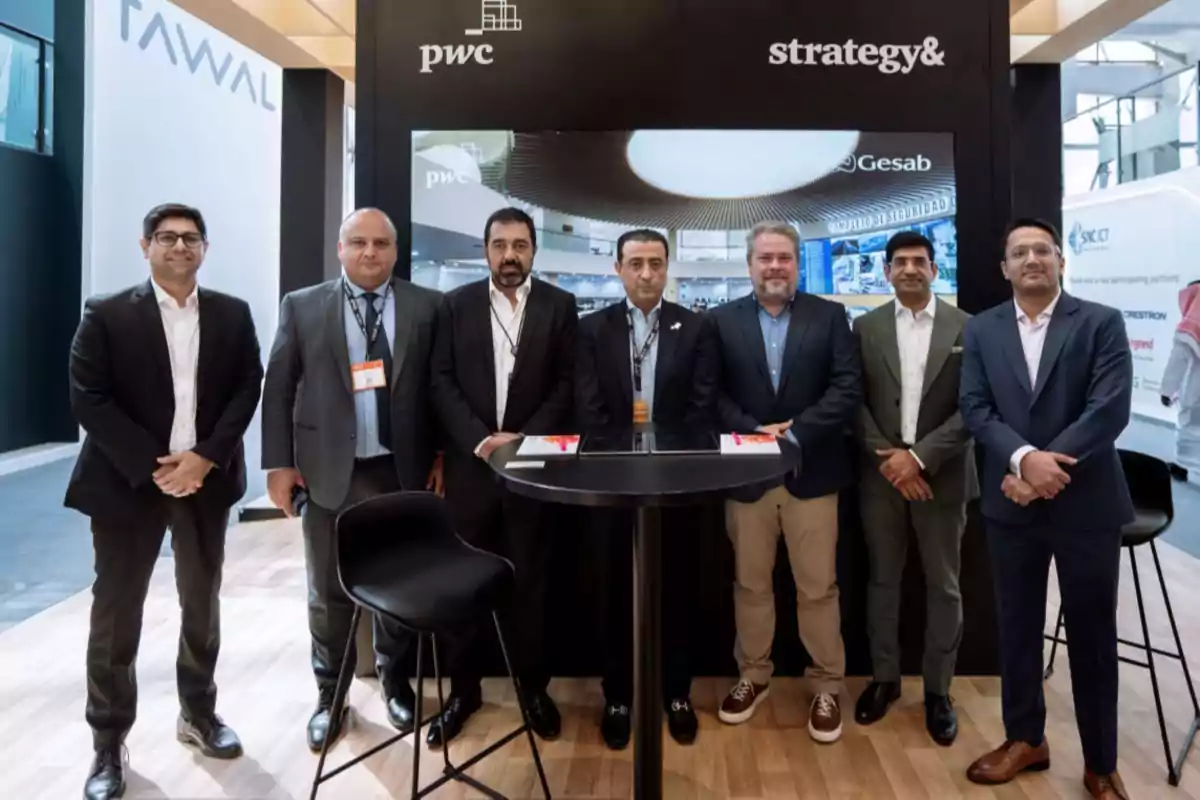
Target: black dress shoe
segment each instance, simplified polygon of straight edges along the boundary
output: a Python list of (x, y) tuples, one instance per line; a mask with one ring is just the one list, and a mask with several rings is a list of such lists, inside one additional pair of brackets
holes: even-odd
[(545, 740), (556, 740), (561, 734), (561, 716), (554, 702), (544, 689), (528, 696), (526, 700), (526, 707), (532, 730), (541, 738)]
[(953, 708), (951, 699), (947, 696), (927, 693), (925, 698), (926, 726), (931, 737), (937, 744), (947, 747), (953, 744), (956, 738), (958, 730), (956, 713)]
[(414, 725), (416, 698), (415, 693), (406, 681), (399, 685), (388, 699), (386, 704), (388, 720), (392, 726), (402, 733), (407, 733), (413, 731)]
[(97, 749), (85, 786), (84, 795), (85, 800), (109, 800), (122, 797), (125, 791), (124, 768), (124, 747), (119, 745)]
[(861, 725), (869, 725), (877, 722), (885, 716), (891, 704), (900, 698), (900, 685), (896, 682), (882, 682), (872, 681), (857, 701), (855, 715), (856, 722)]
[(443, 746), (458, 736), (462, 730), (470, 716), (482, 707), (481, 693), (473, 692), (466, 696), (452, 694), (446, 701), (445, 709), (441, 717), (433, 720), (430, 724), (426, 740), (427, 744), (434, 747)]
[(698, 721), (689, 698), (679, 698), (668, 702), (666, 710), (668, 725), (668, 729), (673, 739), (680, 744), (689, 745), (695, 741), (698, 730)]
[(207, 757), (219, 759), (236, 759), (243, 754), (242, 744), (234, 731), (219, 718), (216, 714), (208, 718), (189, 720), (182, 716), (177, 721), (177, 737), (180, 742), (197, 748)]
[(339, 719), (336, 724), (332, 724), (332, 711), (334, 688), (321, 688), (319, 696), (318, 705), (310, 719), (307, 728), (307, 743), (311, 752), (320, 753), (327, 738), (329, 738), (329, 749), (333, 747), (344, 732), (348, 718), (349, 704), (345, 704)]
[(608, 748), (612, 750), (621, 750), (628, 746), (631, 738), (631, 710), (629, 706), (617, 703), (610, 703), (605, 706), (600, 726), (602, 736)]

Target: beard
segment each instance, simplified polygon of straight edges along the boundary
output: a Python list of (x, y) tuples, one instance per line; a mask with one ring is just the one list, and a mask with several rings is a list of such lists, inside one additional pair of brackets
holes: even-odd
[(516, 288), (521, 286), (526, 280), (529, 274), (520, 262), (510, 260), (502, 262), (494, 273), (494, 280), (497, 286), (503, 288)]
[(794, 292), (794, 287), (788, 278), (780, 277), (771, 277), (763, 279), (761, 287), (762, 291), (769, 296), (785, 298), (790, 297)]

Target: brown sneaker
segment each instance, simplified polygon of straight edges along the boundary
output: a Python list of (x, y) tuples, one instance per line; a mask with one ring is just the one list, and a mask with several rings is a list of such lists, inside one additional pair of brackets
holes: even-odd
[(991, 752), (977, 759), (969, 768), (967, 774), (968, 779), (974, 783), (986, 785), (995, 785), (1007, 783), (1023, 771), (1044, 771), (1050, 768), (1050, 754), (1048, 745), (1044, 740), (1039, 746), (1034, 747), (1025, 742), (1010, 740)]
[(768, 696), (769, 686), (765, 684), (761, 685), (742, 679), (732, 688), (720, 707), (718, 714), (720, 720), (728, 724), (740, 724), (746, 722), (752, 717), (760, 703)]
[(1121, 778), (1116, 772), (1106, 776), (1100, 776), (1087, 771), (1084, 782), (1091, 796), (1097, 800), (1130, 800), (1129, 796)]
[(819, 693), (815, 696), (811, 706), (808, 727), (809, 734), (815, 741), (823, 743), (832, 743), (838, 741), (842, 733), (842, 722), (839, 701), (835, 695), (827, 693)]

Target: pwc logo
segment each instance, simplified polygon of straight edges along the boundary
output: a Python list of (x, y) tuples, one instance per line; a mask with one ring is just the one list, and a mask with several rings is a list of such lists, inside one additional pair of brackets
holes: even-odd
[[(437, 65), (451, 66), (462, 65), (472, 62), (482, 65), (489, 65), (493, 63), (494, 52), (492, 44), (469, 44), (423, 45), (418, 46), (421, 58), (420, 74), (431, 74)], [(481, 7), (480, 27), (465, 29), (465, 35), (475, 37), (494, 32), (517, 32), (522, 30), (522, 22), (517, 13), (517, 6), (507, 0), (479, 0)]]

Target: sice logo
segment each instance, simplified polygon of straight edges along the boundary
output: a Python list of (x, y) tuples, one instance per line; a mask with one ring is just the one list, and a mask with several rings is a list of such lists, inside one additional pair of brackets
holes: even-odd
[[(490, 44), (459, 44), (455, 45), (422, 45), (418, 47), (421, 58), (420, 74), (432, 74), (434, 66), (441, 65), (451, 66), (467, 64), (472, 61), (481, 65), (489, 65), (493, 63), (494, 47)], [(516, 32), (522, 30), (522, 22), (517, 15), (517, 6), (505, 0), (481, 0), (481, 22), (479, 27), (464, 30), (466, 36), (481, 36), (488, 32)]]

